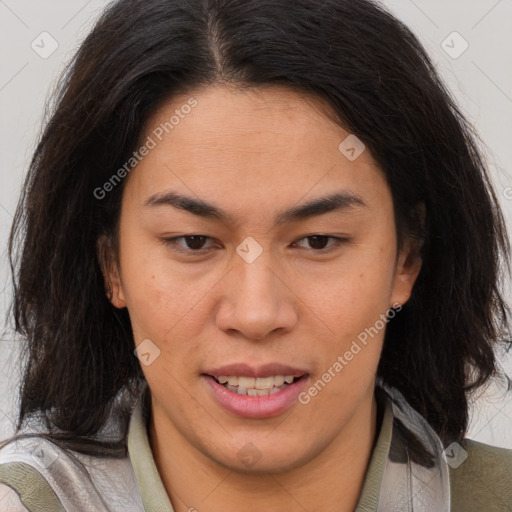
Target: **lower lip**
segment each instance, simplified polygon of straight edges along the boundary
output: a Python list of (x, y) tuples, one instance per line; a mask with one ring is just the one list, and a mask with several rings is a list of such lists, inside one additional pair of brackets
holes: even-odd
[(229, 390), (219, 383), (212, 377), (208, 375), (203, 375), (211, 389), (215, 398), (220, 405), (230, 412), (240, 417), (256, 419), (267, 418), (277, 416), (291, 407), (305, 387), (307, 382), (308, 375), (302, 376), (284, 389), (271, 395), (265, 396), (254, 396), (240, 395)]

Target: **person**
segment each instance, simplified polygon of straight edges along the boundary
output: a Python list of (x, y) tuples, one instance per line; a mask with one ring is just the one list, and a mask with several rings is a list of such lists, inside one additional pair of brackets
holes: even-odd
[(1, 509), (19, 511), (294, 511), (503, 511), (512, 509), (512, 451), (466, 439), (470, 396), (498, 374), (497, 349), (509, 346), (509, 311), (499, 283), (511, 256), (505, 225), (473, 127), (466, 121), (417, 38), (379, 3), (369, 0), (257, 0), (119, 0), (109, 5), (80, 47), (60, 84), (55, 108), (34, 153), (8, 242), (15, 283), (13, 310), (16, 330), (27, 339), (17, 432), (0, 448)]

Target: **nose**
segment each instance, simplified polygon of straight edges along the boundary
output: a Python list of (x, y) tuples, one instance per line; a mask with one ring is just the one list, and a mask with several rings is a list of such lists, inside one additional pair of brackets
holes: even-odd
[(228, 274), (224, 280), (224, 289), (217, 312), (216, 321), (218, 328), (230, 334), (237, 333), (239, 337), (258, 341), (271, 338), (278, 332), (285, 333), (291, 331), (297, 323), (298, 318), (297, 297), (293, 290), (293, 283), (290, 277), (286, 277), (280, 267), (270, 256), (269, 251), (264, 250), (262, 254), (254, 261), (250, 263), (237, 256), (234, 263), (234, 267)]

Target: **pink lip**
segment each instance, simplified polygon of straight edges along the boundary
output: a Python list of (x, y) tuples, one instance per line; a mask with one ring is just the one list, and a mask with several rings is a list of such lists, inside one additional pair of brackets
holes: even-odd
[[(308, 380), (308, 375), (304, 375), (279, 392), (268, 396), (247, 396), (232, 392), (219, 383), (210, 375), (202, 375), (208, 384), (216, 401), (229, 412), (241, 417), (255, 419), (261, 419), (276, 416), (282, 413), (291, 407), (305, 387)], [(266, 376), (273, 375), (293, 375), (289, 370), (285, 372), (279, 371), (267, 372)], [(230, 371), (225, 373), (218, 373), (222, 375), (253, 376), (246, 373), (234, 372)], [(221, 370), (223, 371), (228, 367), (225, 367)]]
[(250, 366), (244, 363), (236, 363), (204, 371), (205, 374), (216, 377), (223, 376), (239, 376), (260, 378), (278, 375), (300, 377), (308, 373), (306, 369), (295, 368), (277, 363), (269, 363), (256, 368)]

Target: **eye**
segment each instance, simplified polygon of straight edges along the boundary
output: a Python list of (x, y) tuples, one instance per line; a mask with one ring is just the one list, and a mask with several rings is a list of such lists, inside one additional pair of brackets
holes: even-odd
[[(327, 235), (319, 234), (314, 234), (299, 239), (299, 242), (303, 240), (307, 240), (311, 247), (313, 248), (314, 252), (321, 253), (327, 253), (332, 251), (338, 248), (342, 244), (349, 242), (349, 238), (336, 237)], [(330, 238), (334, 241), (330, 246), (325, 247), (326, 243)]]
[[(204, 248), (206, 241), (214, 239), (205, 235), (194, 234), (162, 239), (163, 244), (181, 253), (190, 254), (208, 252), (211, 248)], [(313, 252), (323, 254), (328, 253), (336, 249), (341, 245), (350, 241), (351, 239), (320, 234), (309, 235), (300, 239), (293, 244), (307, 240)], [(329, 239), (333, 240), (332, 244), (325, 246)], [(178, 243), (183, 240), (184, 244)]]
[[(205, 235), (187, 235), (171, 238), (166, 238), (161, 241), (167, 246), (174, 248), (179, 252), (188, 253), (195, 253), (206, 252), (203, 248), (204, 243), (206, 239), (210, 239), (212, 238)], [(186, 247), (178, 243), (178, 240), (184, 240)]]

